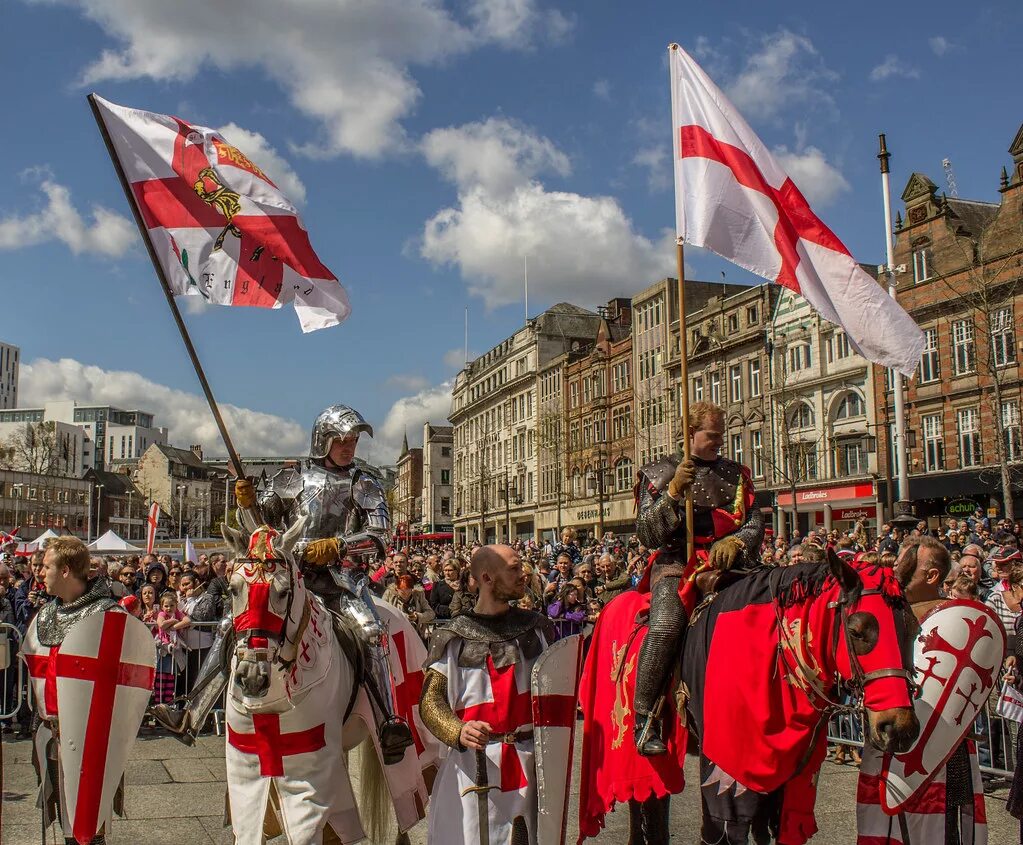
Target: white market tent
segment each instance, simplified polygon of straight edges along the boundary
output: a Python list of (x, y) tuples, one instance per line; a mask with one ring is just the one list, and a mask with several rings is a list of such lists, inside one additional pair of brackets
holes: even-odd
[(115, 553), (144, 552), (144, 549), (133, 545), (129, 543), (118, 535), (112, 530), (108, 530), (107, 532), (88, 545), (89, 550), (101, 553)]
[(17, 546), (16, 553), (20, 556), (24, 556), (29, 555), (39, 549), (43, 549), (49, 540), (60, 536), (51, 529), (47, 529), (43, 534), (33, 540), (21, 543)]

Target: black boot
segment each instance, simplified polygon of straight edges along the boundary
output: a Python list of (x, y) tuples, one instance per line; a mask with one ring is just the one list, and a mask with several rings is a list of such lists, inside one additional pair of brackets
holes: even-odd
[(635, 729), (634, 736), (638, 752), (643, 756), (656, 756), (667, 753), (667, 748), (661, 737), (661, 721), (658, 717), (637, 712), (635, 719)]
[(402, 761), (406, 749), (414, 744), (414, 739), (408, 724), (400, 718), (394, 717), (381, 724), (379, 731), (379, 737), (382, 755), (385, 765), (392, 765)]
[(169, 731), (179, 740), (188, 746), (193, 746), (196, 740), (190, 729), (190, 715), (187, 709), (178, 709), (165, 704), (157, 704), (148, 708), (148, 713), (163, 727)]

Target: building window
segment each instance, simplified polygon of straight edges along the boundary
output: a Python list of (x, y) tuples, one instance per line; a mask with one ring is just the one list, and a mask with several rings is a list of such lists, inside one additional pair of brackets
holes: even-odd
[(1004, 437), (1006, 457), (1008, 461), (1019, 461), (1023, 452), (1021, 448), (1021, 425), (1020, 406), (1018, 400), (1011, 400), (1001, 403), (1001, 415)]
[(736, 462), (742, 464), (743, 462), (743, 447), (742, 434), (738, 433), (731, 436), (730, 453), (731, 451), (731, 459)]
[(450, 484), (450, 470), (446, 469), (441, 469), (440, 473), (441, 478), (440, 481), (441, 484), (446, 485)]
[(693, 398), (696, 403), (704, 400), (704, 386), (703, 377), (695, 377), (693, 380)]
[(764, 476), (763, 463), (763, 443), (761, 430), (755, 430), (750, 433), (751, 456), (750, 467), (753, 478), (761, 478)]
[(920, 364), (920, 383), (936, 382), (940, 377), (940, 373), (938, 349), (938, 332), (937, 328), (924, 329), (925, 345)]
[(741, 365), (729, 366), (729, 385), (730, 401), (734, 403), (742, 401), (742, 374)]
[(814, 425), (814, 412), (810, 405), (804, 402), (800, 402), (792, 413), (790, 420), (792, 429), (797, 429), (812, 428)]
[(811, 443), (792, 443), (789, 457), (790, 463), (790, 477), (798, 481), (817, 480), (817, 455), (815, 446)]
[(570, 407), (574, 408), (578, 407), (579, 398), (578, 393), (578, 386), (577, 382), (572, 382), (570, 385)]
[(759, 397), (762, 391), (761, 384), (761, 363), (759, 359), (749, 361), (748, 367), (749, 373), (750, 397)]
[(633, 465), (631, 459), (625, 458), (618, 462), (615, 469), (616, 485), (616, 490), (622, 492), (630, 490), (633, 485)]
[(709, 374), (709, 401), (716, 405), (721, 405), (720, 374), (716, 372)]
[(1006, 307), (994, 311), (991, 315), (990, 330), (994, 362), (996, 366), (1005, 366), (1016, 361), (1012, 307)]
[(914, 283), (919, 283), (928, 279), (931, 277), (931, 251), (929, 247), (922, 247), (912, 252), (913, 263)]
[(858, 394), (854, 393), (848, 393), (841, 401), (836, 409), (835, 420), (842, 420), (865, 415), (865, 404)]
[(959, 435), (960, 466), (965, 467), (978, 466), (982, 461), (979, 411), (975, 408), (960, 409), (957, 414)]
[(854, 476), (863, 474), (867, 472), (867, 465), (866, 454), (863, 448), (862, 440), (857, 440), (839, 442), (836, 447), (835, 456), (836, 464), (834, 470), (836, 476)]
[(440, 504), (440, 511), (441, 515), (446, 516), (450, 515), (450, 497), (441, 497)]
[(811, 352), (811, 348), (809, 343), (801, 343), (796, 345), (791, 346), (788, 351), (788, 359), (790, 371), (797, 372), (810, 367), (812, 359)]
[(451, 448), (444, 445), (441, 449), (441, 456), (446, 458), (451, 456)]
[(952, 323), (953, 347), (953, 372), (956, 376), (975, 372), (974, 326), (972, 320), (959, 320)]
[(733, 313), (728, 316), (728, 330), (731, 332), (737, 332), (739, 328), (739, 317), (737, 313)]
[(747, 325), (752, 326), (758, 322), (758, 307), (755, 305), (747, 307), (746, 311)]
[(828, 338), (827, 347), (828, 364), (832, 363), (836, 360), (840, 360), (851, 356), (850, 347), (847, 335), (843, 332), (838, 331)]

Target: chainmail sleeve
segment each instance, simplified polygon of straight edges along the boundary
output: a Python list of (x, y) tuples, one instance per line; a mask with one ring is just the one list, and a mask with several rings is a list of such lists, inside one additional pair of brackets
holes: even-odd
[(420, 700), (420, 716), (426, 728), (444, 744), (458, 750), (464, 750), (459, 741), (463, 722), (453, 713), (448, 699), (447, 678), (435, 669), (426, 669)]
[(679, 505), (665, 492), (655, 496), (648, 481), (641, 477), (639, 484), (641, 488), (637, 518), (637, 534), (641, 543), (649, 549), (658, 549), (668, 544), (672, 537), (681, 532), (685, 518), (679, 514)]
[(743, 554), (745, 567), (754, 566), (760, 562), (760, 551), (765, 535), (765, 526), (763, 514), (756, 506), (749, 509), (746, 520), (733, 535), (744, 543), (745, 549)]

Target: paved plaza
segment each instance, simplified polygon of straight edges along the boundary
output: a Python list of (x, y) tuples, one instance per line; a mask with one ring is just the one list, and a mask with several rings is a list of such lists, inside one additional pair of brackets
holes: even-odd
[[(203, 738), (193, 749), (167, 737), (143, 736), (136, 743), (127, 769), (126, 819), (115, 819), (110, 845), (230, 845), (233, 837), (223, 827), (225, 769), (223, 739), (215, 737)], [(4, 740), (5, 773), (2, 841), (4, 845), (33, 845), (41, 840), (39, 816), (35, 806), (35, 780), (28, 741), (9, 742)], [(822, 770), (816, 813), (820, 830), (813, 843), (853, 843), (855, 827), (854, 803), (857, 769), (826, 763)], [(697, 790), (689, 790), (673, 802), (673, 843), (699, 843), (699, 800)], [(987, 795), (991, 845), (1012, 845), (1015, 841), (1015, 821), (1005, 812), (1005, 787)], [(628, 837), (627, 810), (610, 815), (607, 829), (593, 842), (624, 845)], [(412, 845), (424, 845), (427, 839), (425, 821), (411, 835)], [(692, 783), (696, 780), (695, 760), (691, 757), (686, 771)], [(570, 827), (569, 844), (575, 841), (575, 827)], [(571, 820), (576, 818), (574, 793)], [(53, 832), (48, 833), (47, 842), (56, 841)]]

